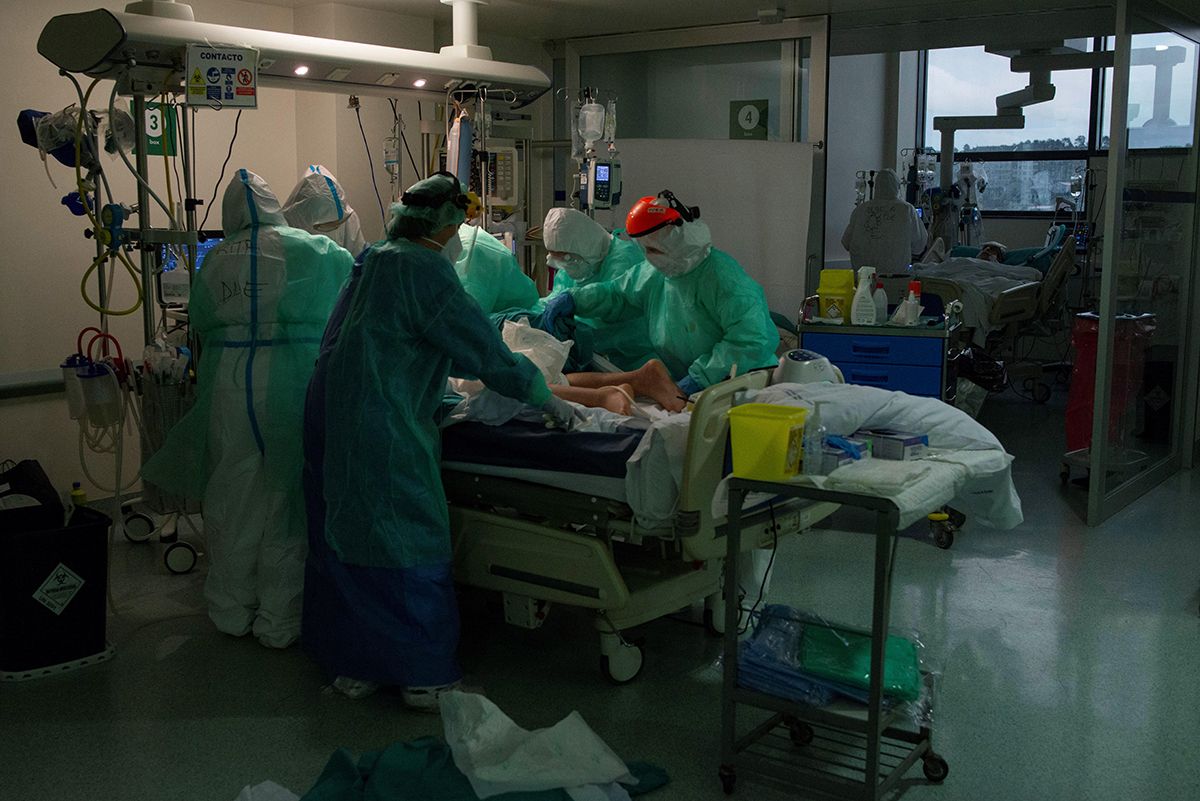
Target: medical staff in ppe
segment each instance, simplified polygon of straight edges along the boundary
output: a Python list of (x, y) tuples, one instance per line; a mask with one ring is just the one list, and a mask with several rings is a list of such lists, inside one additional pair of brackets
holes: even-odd
[(145, 464), (142, 476), (163, 489), (201, 499), (210, 565), (204, 591), (210, 617), (220, 631), (239, 636), (252, 631), (263, 645), (285, 648), (300, 635), (303, 574), (307, 539), (301, 487), (303, 407), (322, 334), (340, 288), (350, 272), (354, 257), (329, 239), (288, 227), (276, 196), (258, 175), (239, 169), (224, 195), (222, 206), (225, 239), (208, 253), (193, 285), (189, 310), (191, 328), (201, 341), (196, 403), (171, 431), (163, 448)]
[(458, 234), (463, 249), (454, 264), (455, 272), (467, 292), (487, 314), (516, 309), (532, 309), (540, 299), (534, 281), (524, 274), (512, 252), (495, 237), (478, 225), (461, 225)]
[(731, 256), (713, 247), (708, 226), (699, 219), (699, 208), (683, 206), (668, 190), (655, 197), (642, 197), (631, 209), (626, 218), (626, 232), (640, 241), (653, 270), (631, 271), (612, 282), (577, 287), (549, 298), (542, 318), (542, 327), (553, 326), (559, 317), (572, 314), (612, 324), (642, 316), (648, 322), (651, 345), (685, 395), (690, 395), (731, 376), (775, 364), (779, 335), (771, 320), (763, 291)]
[[(563, 293), (574, 288), (613, 281), (631, 271), (652, 270), (638, 244), (609, 232), (580, 210), (558, 207), (549, 210), (543, 224), (543, 241), (548, 253), (546, 263), (556, 271), (551, 295)], [(601, 320), (577, 317), (577, 322), (590, 326), (595, 332), (594, 351), (604, 356), (623, 370), (635, 370), (654, 357), (654, 348), (650, 341), (648, 323), (641, 315), (617, 324), (607, 324)]]
[(450, 372), (478, 378), (495, 391), (545, 409), (554, 420), (569, 427), (575, 408), (552, 395), (535, 364), (505, 347), (499, 332), (466, 293), (453, 270), (467, 200), (456, 178), (440, 172), (412, 186), (393, 207), (386, 238), (361, 255), (329, 321), (309, 391), (305, 412), (305, 489), (310, 530), (304, 606), (304, 649), (334, 678), (334, 687), (356, 698), (381, 685), (402, 686), (407, 705), (435, 711), (439, 694), (462, 679), (457, 657), (459, 621), (452, 576), (448, 513), (440, 477), (437, 414)]
[(915, 208), (900, 197), (900, 182), (894, 170), (885, 169), (875, 175), (875, 197), (858, 205), (853, 212), (840, 242), (849, 253), (853, 267), (873, 266), (880, 275), (905, 271), (916, 255), (924, 252), (928, 235)]
[(327, 236), (354, 256), (360, 254), (367, 244), (357, 214), (347, 201), (345, 193), (337, 179), (323, 165), (309, 165), (282, 208), (288, 225), (313, 233)]

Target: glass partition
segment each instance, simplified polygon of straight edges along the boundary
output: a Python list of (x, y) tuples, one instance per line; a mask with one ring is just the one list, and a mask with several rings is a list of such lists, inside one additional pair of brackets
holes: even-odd
[(1197, 230), (1198, 150), (1196, 118), (1197, 42), (1172, 27), (1181, 21), (1174, 12), (1150, 0), (1118, 3), (1110, 118), (1111, 134), (1103, 228), (1103, 267), (1099, 315), (1075, 320), (1076, 361), (1095, 363), (1095, 398), (1089, 421), (1068, 420), (1068, 428), (1090, 425), (1089, 466), (1091, 470), (1088, 523), (1101, 522), (1180, 468), (1183, 443), (1188, 389), (1198, 367), (1187, 359), (1198, 241)]

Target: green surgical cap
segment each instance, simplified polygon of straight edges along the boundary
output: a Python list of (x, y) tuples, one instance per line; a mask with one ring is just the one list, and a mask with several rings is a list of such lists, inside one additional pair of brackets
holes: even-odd
[(466, 218), (466, 203), (465, 192), (458, 180), (448, 173), (437, 173), (415, 183), (403, 194), (401, 202), (391, 205), (391, 216), (387, 230), (389, 238), (413, 235), (424, 236), (448, 226), (463, 223)]

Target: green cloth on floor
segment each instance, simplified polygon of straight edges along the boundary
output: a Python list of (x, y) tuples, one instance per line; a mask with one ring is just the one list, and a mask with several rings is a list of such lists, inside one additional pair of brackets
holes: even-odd
[[(869, 689), (870, 673), (871, 639), (864, 634), (810, 624), (805, 626), (800, 648), (800, 663), (804, 671), (813, 675), (853, 687)], [(918, 657), (914, 643), (903, 637), (892, 635), (887, 638), (884, 665), (884, 692), (887, 696), (907, 701), (915, 700), (920, 696), (921, 680)]]
[[(449, 746), (439, 738), (427, 737), (406, 743), (395, 743), (384, 750), (365, 753), (356, 761), (349, 750), (340, 749), (332, 755), (314, 786), (304, 795), (301, 801), (478, 801), (468, 779), (456, 766)], [(625, 787), (632, 796), (642, 795), (666, 785), (670, 779), (663, 769), (644, 763), (626, 763), (639, 784)], [(499, 801), (571, 801), (566, 791), (559, 789), (551, 791), (508, 793), (491, 797)]]

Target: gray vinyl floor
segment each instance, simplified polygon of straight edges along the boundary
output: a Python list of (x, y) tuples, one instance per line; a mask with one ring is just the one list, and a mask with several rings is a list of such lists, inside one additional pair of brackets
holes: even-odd
[[(969, 526), (949, 552), (913, 536), (901, 540), (895, 576), (893, 623), (901, 631), (918, 633), (941, 680), (935, 720), (935, 746), (949, 761), (951, 775), (943, 786), (928, 786), (915, 768), (902, 788), (902, 797), (927, 801), (946, 799), (1200, 799), (1200, 524), (1200, 476), (1181, 474), (1102, 527), (1088, 530), (1071, 510), (1057, 473), (1062, 444), (1061, 403), (1042, 408), (1009, 396), (990, 400), (982, 418), (1019, 457), (1014, 468), (1027, 522), (1014, 532), (997, 532)], [(0, 796), (4, 799), (176, 799), (232, 801), (243, 786), (270, 779), (303, 794), (336, 747), (362, 751), (440, 731), (439, 718), (408, 712), (388, 694), (354, 702), (323, 690), (324, 677), (298, 648), (276, 652), (216, 633), (202, 612), (202, 569), (184, 578), (165, 574), (158, 546), (121, 543), (113, 553), (113, 590), (120, 613), (109, 621), (117, 658), (72, 674), (0, 687)], [(594, 633), (588, 616), (555, 608), (544, 628), (530, 632), (504, 626), (489, 599), (467, 596), (463, 659), (471, 680), (524, 727), (542, 727), (576, 709), (619, 754), (664, 765), (674, 781), (650, 799), (717, 799), (718, 645), (694, 621), (664, 620), (642, 628), (648, 663), (637, 683), (616, 689), (600, 681)], [(871, 539), (843, 531), (859, 523), (847, 515), (833, 518), (832, 529), (782, 543), (770, 597), (852, 624), (869, 622)], [(736, 796), (753, 800), (803, 796), (743, 780)]]

